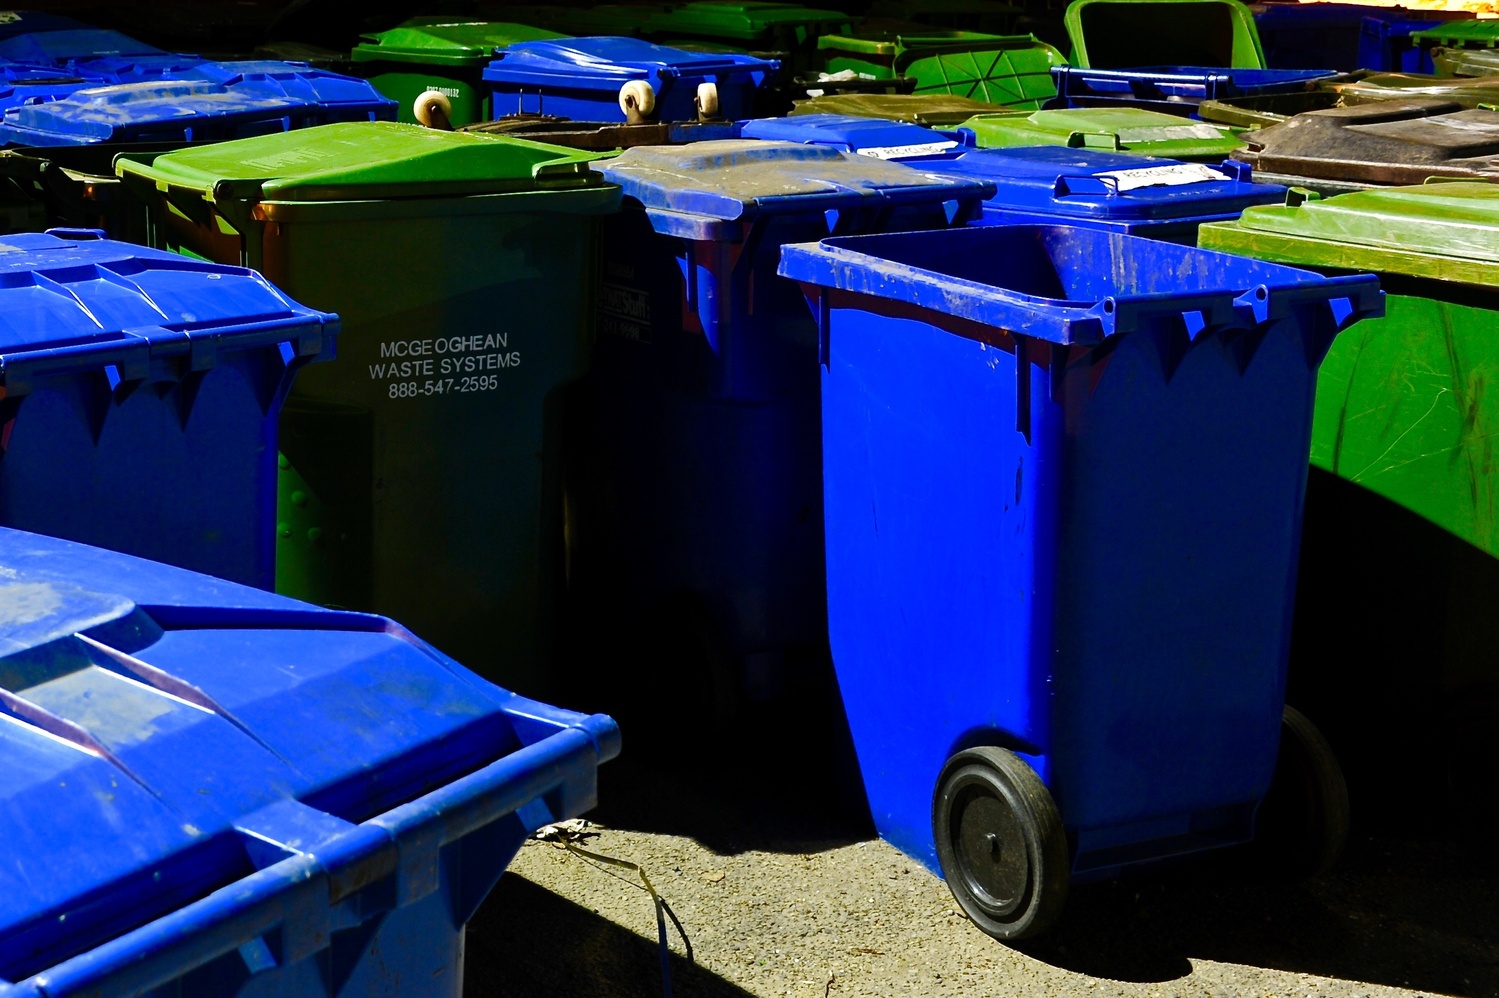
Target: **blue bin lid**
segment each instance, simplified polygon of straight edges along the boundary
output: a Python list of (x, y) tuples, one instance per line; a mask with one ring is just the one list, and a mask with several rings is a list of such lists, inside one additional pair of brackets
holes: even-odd
[(975, 150), (949, 160), (921, 164), (924, 170), (996, 183), (996, 194), (985, 203), (991, 207), (1101, 220), (1152, 220), (1237, 214), (1252, 205), (1284, 202), (1286, 187), (1252, 182), (1247, 165), (1229, 161), (1217, 167), (1108, 151), (1051, 146)]
[(645, 208), (731, 221), (772, 213), (834, 210), (879, 202), (892, 203), (978, 201), (993, 194), (992, 182), (932, 175), (903, 165), (851, 154), (832, 147), (745, 139), (699, 141), (685, 146), (640, 146), (625, 150), (619, 157), (597, 163), (594, 168)]
[(1226, 80), (1231, 87), (1249, 93), (1271, 87), (1286, 87), (1339, 75), (1335, 69), (1265, 69), (1183, 66), (1149, 66), (1116, 70), (1058, 66), (1051, 69), (1054, 78), (1077, 77), (1096, 85), (1100, 82), (1113, 82), (1117, 89), (1129, 89), (1129, 81), (1136, 80), (1164, 83), (1202, 85), (1211, 79)]
[(89, 25), (70, 17), (49, 12), (29, 10), (0, 11), (0, 40), (33, 32), (48, 32), (66, 30), (89, 29)]
[(201, 58), (193, 55), (162, 53), (149, 54), (89, 57), (69, 61), (63, 64), (71, 71), (98, 75), (111, 83), (130, 83), (185, 78), (187, 73), (204, 62)]
[(0, 58), (21, 62), (58, 65), (80, 59), (161, 54), (162, 50), (116, 31), (87, 28), (66, 30), (46, 30), (0, 38)]
[(152, 141), (239, 138), (321, 123), (320, 106), (314, 101), (265, 92), (263, 88), (233, 88), (202, 81), (171, 81), (122, 84), (80, 90), (65, 98), (7, 109), (0, 121), (0, 142), (12, 145), (80, 145), (101, 142)]
[[(230, 924), (206, 920), (175, 928), (206, 950), (249, 928), (231, 917), (261, 918), (272, 904), (294, 930), (301, 912), (326, 919), (330, 893), (378, 883), (383, 904), (410, 904), (437, 849), (550, 792), (576, 794), (575, 784), (617, 751), (617, 731), (606, 717), (585, 718), (515, 696), (480, 679), (383, 617), (323, 609), (170, 567), (46, 537), (0, 528), (0, 808), (0, 895), (0, 979), (21, 981), (286, 859), (293, 863), (254, 882), (260, 887), (208, 901)], [(267, 884), (310, 878), (322, 899), (264, 893)], [(183, 941), (158, 931), (146, 943), (161, 946)], [(131, 947), (122, 962), (145, 960), (152, 952)]]
[(68, 96), (78, 90), (102, 85), (109, 82), (95, 74), (76, 72), (60, 68), (12, 63), (0, 63), (0, 110), (18, 106), (29, 100), (53, 100)]
[(184, 78), (204, 80), (238, 90), (252, 90), (274, 96), (283, 96), (328, 108), (347, 111), (366, 110), (377, 120), (396, 120), (397, 102), (381, 94), (369, 81), (314, 68), (304, 63), (269, 60), (205, 62), (182, 74)]
[(810, 114), (783, 118), (758, 119), (742, 122), (739, 135), (748, 138), (827, 145), (852, 153), (879, 159), (906, 159), (943, 155), (957, 149), (958, 143), (941, 133), (914, 123), (834, 114)]
[(215, 264), (69, 230), (53, 230), (57, 234), (27, 233), (0, 236), (0, 380), (9, 396), (21, 392), (33, 373), (64, 374), (71, 369), (95, 372), (110, 366), (121, 381), (146, 377), (151, 365), (175, 356), (190, 357), (194, 369), (212, 366), (217, 351), (293, 342), (297, 356), (321, 352), (325, 335), (331, 338), (337, 318), (292, 302), (259, 274), (243, 268)]
[(756, 84), (778, 68), (779, 63), (743, 54), (690, 52), (633, 38), (602, 36), (529, 41), (515, 44), (500, 52), (484, 71), (484, 80), (509, 84), (614, 91), (631, 80), (649, 80), (658, 90), (661, 80), (675, 78), (716, 80), (725, 77), (751, 77)]

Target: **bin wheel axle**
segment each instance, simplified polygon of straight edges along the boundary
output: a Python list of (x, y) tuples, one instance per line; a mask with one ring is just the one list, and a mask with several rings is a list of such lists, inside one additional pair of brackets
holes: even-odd
[(1069, 851), (1061, 819), (1052, 796), (1033, 769), (1013, 753), (996, 747), (978, 747), (955, 754), (943, 769), (933, 801), (932, 821), (939, 862), (952, 893), (968, 917), (985, 932), (1001, 940), (1015, 940), (1042, 933), (1056, 920), (1065, 902), (1069, 878)]

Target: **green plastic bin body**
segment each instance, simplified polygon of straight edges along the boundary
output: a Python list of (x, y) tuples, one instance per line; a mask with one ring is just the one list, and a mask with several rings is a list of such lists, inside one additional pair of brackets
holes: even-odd
[(1244, 144), (1227, 126), (1204, 122), (1185, 121), (1179, 116), (1137, 108), (1079, 108), (1036, 111), (1028, 115), (983, 115), (965, 121), (960, 128), (972, 134), (972, 143), (980, 147), (1062, 146), (1127, 151), (1146, 155), (1192, 161), (1219, 162)]
[[(1369, 190), (1290, 206), (1250, 207), (1239, 221), (1207, 224), (1199, 232), (1200, 246), (1331, 272), (1376, 271), (1387, 294), (1386, 317), (1361, 321), (1338, 336), (1319, 370), (1292, 681), (1293, 702), (1330, 709), (1327, 731), (1354, 778), (1375, 790), (1403, 776), (1465, 780), (1470, 776), (1452, 768), (1493, 758), (1492, 734), (1499, 712), (1499, 673), (1493, 653), (1499, 634), (1493, 607), (1499, 596), (1499, 471), (1494, 452), (1499, 433), (1499, 395), (1489, 389), (1499, 373), (1499, 187), (1479, 180)], [(1468, 738), (1481, 731), (1482, 756), (1463, 750)]]
[(1036, 109), (1057, 94), (1050, 68), (1067, 63), (1061, 52), (1029, 35), (1000, 36), (960, 31), (935, 31), (918, 34), (888, 34), (863, 37), (825, 35), (817, 42), (827, 60), (826, 69), (830, 74), (849, 70), (874, 79), (914, 77), (916, 94), (943, 93), (971, 98), (990, 104), (1021, 109)]
[(703, 43), (732, 47), (738, 50), (771, 55), (781, 60), (781, 76), (787, 78), (818, 70), (822, 66), (817, 41), (824, 34), (845, 35), (851, 33), (859, 19), (838, 11), (805, 7), (798, 4), (731, 0), (696, 0), (676, 6), (664, 7), (659, 14), (651, 14), (645, 21), (646, 37), (671, 45), (688, 48)]
[(1480, 76), (1499, 75), (1499, 52), (1494, 51), (1499, 42), (1499, 19), (1472, 19), (1437, 23), (1428, 29), (1412, 34), (1411, 38), (1414, 45), (1431, 50), (1433, 65), (1437, 76)]
[[(386, 123), (359, 123), (261, 137), (145, 159), (122, 158), (117, 166), (127, 187), (151, 204), (150, 241), (159, 246), (254, 267), (298, 300), (325, 302), (345, 320), (339, 358), (295, 386), (288, 408), (287, 462), (306, 484), (307, 504), (282, 506), (277, 515), (294, 535), (277, 551), (307, 563), (278, 566), (278, 576), (298, 597), (392, 614), (440, 648), (516, 690), (546, 690), (548, 653), (563, 544), (558, 389), (584, 372), (589, 354), (598, 215), (616, 210), (620, 192), (587, 167), (592, 154), (520, 140)], [(358, 590), (315, 589), (349, 577), (363, 558), (368, 566), (368, 604), (360, 606)], [(334, 531), (356, 532), (366, 523), (363, 543), (326, 553)], [(320, 528), (325, 547), (304, 543)], [(367, 456), (353, 450), (367, 437)]]
[(1073, 0), (1065, 13), (1065, 26), (1072, 46), (1071, 63), (1082, 68), (1121, 69), (1150, 66), (1189, 66), (1262, 69), (1267, 66), (1251, 9), (1236, 0)]
[[(790, 114), (794, 115), (815, 114), (835, 114), (909, 122), (937, 128), (955, 127), (980, 114), (1003, 116), (1007, 112), (996, 112), (992, 105), (966, 97), (938, 93), (916, 94), (868, 94), (849, 93), (825, 95), (796, 102)], [(1025, 116), (1025, 111), (1014, 111), (1007, 114)]]
[(352, 63), (382, 94), (397, 101), (399, 122), (416, 123), (413, 107), (417, 97), (430, 89), (444, 94), (451, 103), (450, 123), (455, 127), (490, 119), (489, 91), (481, 76), (496, 50), (518, 42), (565, 37), (559, 33), (542, 28), (507, 22), (458, 22), (440, 18), (416, 18), (394, 29), (367, 36), (351, 53)]

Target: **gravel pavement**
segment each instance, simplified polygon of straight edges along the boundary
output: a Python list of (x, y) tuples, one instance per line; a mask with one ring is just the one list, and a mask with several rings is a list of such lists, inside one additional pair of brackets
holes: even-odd
[[(818, 799), (815, 778), (793, 793), (781, 778), (756, 782), (732, 767), (716, 779), (646, 770), (622, 759), (603, 770), (601, 800), (586, 848), (641, 865), (680, 918), (692, 940), (694, 963), (673, 933), (671, 971), (676, 996), (1048, 995), (1071, 996), (1289, 996), (1499, 995), (1499, 867), (1491, 853), (1491, 823), (1454, 810), (1411, 823), (1365, 808), (1344, 861), (1332, 875), (1312, 883), (1279, 882), (1236, 855), (1074, 889), (1061, 926), (1046, 939), (1016, 948), (990, 940), (965, 920), (941, 880), (871, 836), (867, 821)], [(627, 871), (590, 862), (550, 842), (528, 842), (468, 931), (468, 995), (662, 995), (654, 906)]]

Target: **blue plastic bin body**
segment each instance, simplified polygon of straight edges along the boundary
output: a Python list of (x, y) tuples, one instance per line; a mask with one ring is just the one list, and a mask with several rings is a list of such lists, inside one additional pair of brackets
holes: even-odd
[(1266, 70), (1192, 67), (1143, 67), (1136, 69), (1114, 70), (1059, 66), (1051, 69), (1059, 93), (1047, 104), (1049, 108), (1131, 106), (1191, 116), (1201, 101), (1206, 100), (1296, 92), (1307, 89), (1317, 80), (1337, 75), (1335, 71), (1324, 69)]
[(958, 142), (948, 135), (914, 123), (832, 114), (811, 114), (787, 117), (755, 119), (739, 123), (740, 137), (776, 141), (785, 141), (828, 146), (859, 155), (888, 160), (913, 161), (950, 156), (960, 151)]
[(944, 762), (957, 751), (987, 743), (1018, 751), (1050, 788), (1075, 849), (1074, 878), (1102, 877), (1126, 866), (1248, 839), (1277, 757), (1316, 368), (1340, 325), (1382, 311), (1382, 296), (1372, 276), (1337, 278), (1090, 228), (1059, 225), (969, 227), (958, 231), (838, 238), (784, 248), (780, 272), (803, 283), (821, 327), (824, 474), (829, 624), (835, 670), (876, 827), (884, 838), (936, 871), (930, 808)]
[(332, 351), (336, 317), (294, 304), (253, 271), (214, 264), (79, 233), (0, 236), (0, 443), (0, 525), (91, 543), (268, 589), (273, 585), (277, 428), (280, 406), (298, 367)]
[(757, 90), (778, 70), (779, 63), (742, 54), (690, 52), (631, 38), (602, 36), (533, 41), (513, 45), (500, 52), (482, 74), (490, 89), (493, 114), (497, 117), (521, 113), (547, 114), (582, 121), (627, 121), (618, 99), (621, 88), (630, 81), (645, 81), (655, 93), (654, 119), (667, 122), (694, 121), (699, 117), (695, 103), (699, 84), (710, 83), (717, 85), (721, 118), (740, 119), (750, 116)]
[(1, 647), (0, 834), (7, 846), (0, 861), (0, 996), (159, 995), (455, 996), (462, 992), (463, 927), (530, 832), (594, 805), (597, 767), (619, 751), (618, 730), (608, 717), (579, 715), (515, 696), (483, 680), (386, 618), (323, 609), (170, 567), (56, 539), (0, 528)]
[[(0, 143), (13, 146), (49, 146), (136, 142), (187, 142), (243, 138), (346, 120), (395, 119), (395, 103), (359, 86), (342, 88), (349, 101), (324, 103), (313, 82), (299, 77), (235, 76), (226, 84), (195, 80), (134, 83), (84, 89), (63, 99), (8, 108), (0, 119)], [(327, 91), (329, 81), (319, 81)]]
[(971, 180), (931, 177), (901, 166), (822, 147), (744, 140), (724, 140), (680, 146), (632, 148), (596, 167), (625, 190), (625, 209), (604, 223), (595, 366), (584, 385), (592, 420), (583, 436), (590, 448), (581, 463), (596, 519), (579, 525), (577, 575), (601, 595), (594, 615), (618, 614), (628, 629), (689, 598), (702, 610), (727, 656), (746, 666), (746, 696), (771, 698), (785, 692), (780, 679), (789, 657), (826, 648), (816, 328), (795, 284), (775, 276), (780, 245), (828, 234), (948, 226), (972, 217), (993, 186)]
[(1313, 69), (1330, 65), (1344, 71), (1363, 69), (1386, 72), (1434, 72), (1429, 55), (1424, 56), (1409, 40), (1413, 32), (1429, 29), (1442, 21), (1474, 18), (1472, 11), (1415, 11), (1402, 7), (1380, 7), (1362, 4), (1318, 2), (1314, 3), (1268, 3), (1253, 7), (1255, 22), (1269, 68), (1277, 69)]

